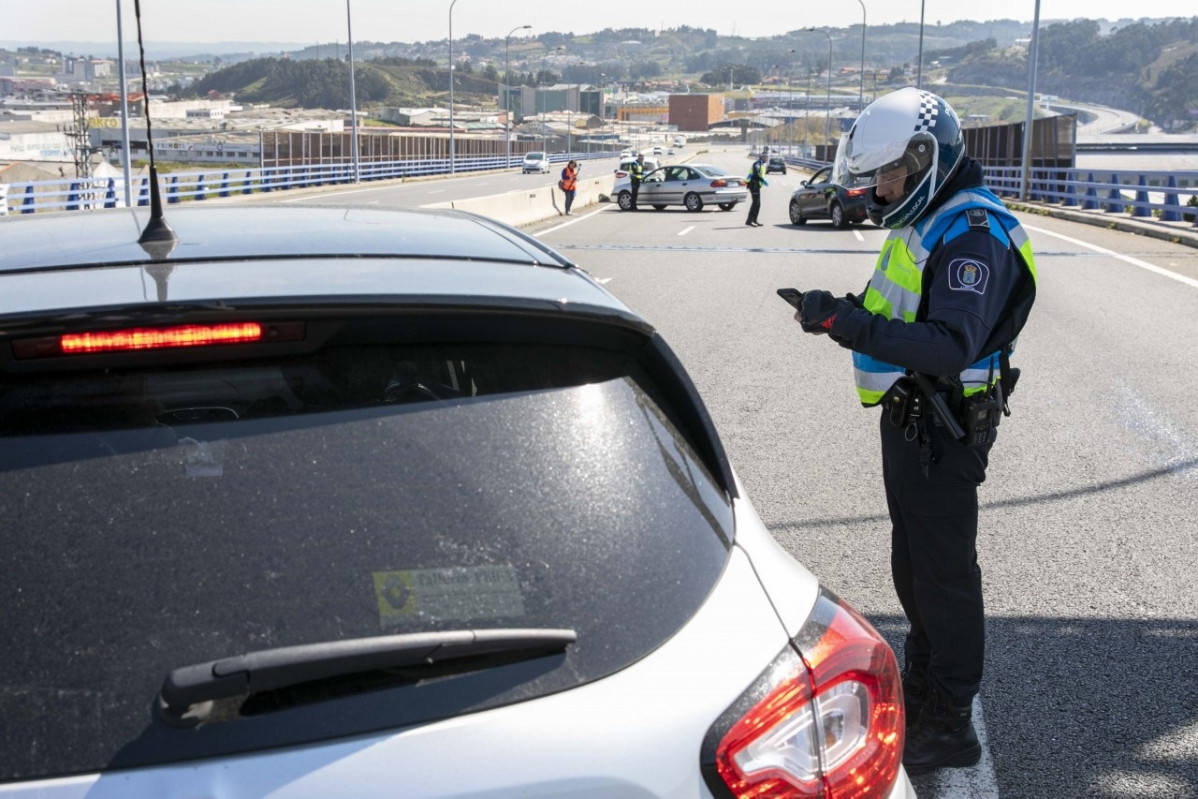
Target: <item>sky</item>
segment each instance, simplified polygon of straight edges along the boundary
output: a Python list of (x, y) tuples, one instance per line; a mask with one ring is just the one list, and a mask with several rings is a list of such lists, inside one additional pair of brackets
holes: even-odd
[[(1014, 19), (1032, 23), (1038, 0), (1011, 0), (1001, 3), (923, 0), (692, 0), (647, 2), (643, 0), (605, 0), (598, 2), (563, 0), (347, 0), (330, 0), (140, 0), (145, 38), (161, 42), (272, 42), (310, 44), (345, 41), (348, 16), (355, 41), (422, 42), (448, 38), (451, 13), (454, 40), (471, 34), (503, 39), (516, 27), (530, 23), (533, 34), (551, 31), (580, 34), (628, 27), (667, 28), (683, 26), (715, 29), (719, 35), (767, 37), (808, 26), (842, 28), (861, 23), (863, 14), (867, 25), (920, 21), (922, 12), (925, 27), (960, 20)], [(126, 41), (135, 41), (134, 0), (0, 0), (0, 42), (115, 42), (118, 2)], [(1197, 0), (1039, 0), (1041, 22), (1084, 17), (1114, 21), (1131, 17), (1198, 16)], [(512, 38), (528, 34), (518, 30)]]

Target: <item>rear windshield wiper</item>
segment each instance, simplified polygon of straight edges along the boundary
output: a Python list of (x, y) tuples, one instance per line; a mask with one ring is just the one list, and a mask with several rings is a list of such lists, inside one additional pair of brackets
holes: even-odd
[(157, 708), (160, 718), (171, 726), (190, 727), (204, 720), (211, 701), (283, 688), (336, 677), (411, 666), (434, 666), (457, 660), (501, 655), (504, 663), (533, 658), (562, 651), (578, 637), (571, 629), (518, 629), (463, 630), (373, 637), (278, 648), (183, 667), (170, 671), (158, 695)]

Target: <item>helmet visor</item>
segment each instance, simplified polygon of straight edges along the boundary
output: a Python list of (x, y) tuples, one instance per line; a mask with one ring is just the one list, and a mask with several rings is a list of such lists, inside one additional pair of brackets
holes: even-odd
[(863, 159), (855, 159), (850, 155), (847, 160), (847, 185), (854, 187), (874, 187), (880, 182), (892, 182), (921, 177), (935, 161), (937, 146), (934, 136), (927, 133), (919, 133), (912, 137), (894, 142), (873, 154), (869, 160), (875, 165), (868, 169), (861, 169)]

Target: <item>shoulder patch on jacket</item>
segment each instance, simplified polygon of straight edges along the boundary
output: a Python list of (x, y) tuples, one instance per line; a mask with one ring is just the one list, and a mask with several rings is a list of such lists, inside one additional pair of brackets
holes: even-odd
[(973, 292), (980, 295), (984, 294), (988, 282), (989, 268), (984, 264), (976, 260), (960, 258), (952, 260), (948, 266), (948, 281), (950, 290)]
[(987, 213), (984, 208), (970, 208), (965, 211), (969, 226), (974, 229), (989, 229), (990, 226)]

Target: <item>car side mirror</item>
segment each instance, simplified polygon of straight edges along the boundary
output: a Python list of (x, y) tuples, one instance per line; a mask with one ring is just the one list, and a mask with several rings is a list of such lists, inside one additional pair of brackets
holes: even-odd
[(801, 186), (805, 187), (809, 185), (809, 181), (808, 180), (804, 180), (801, 182)]

